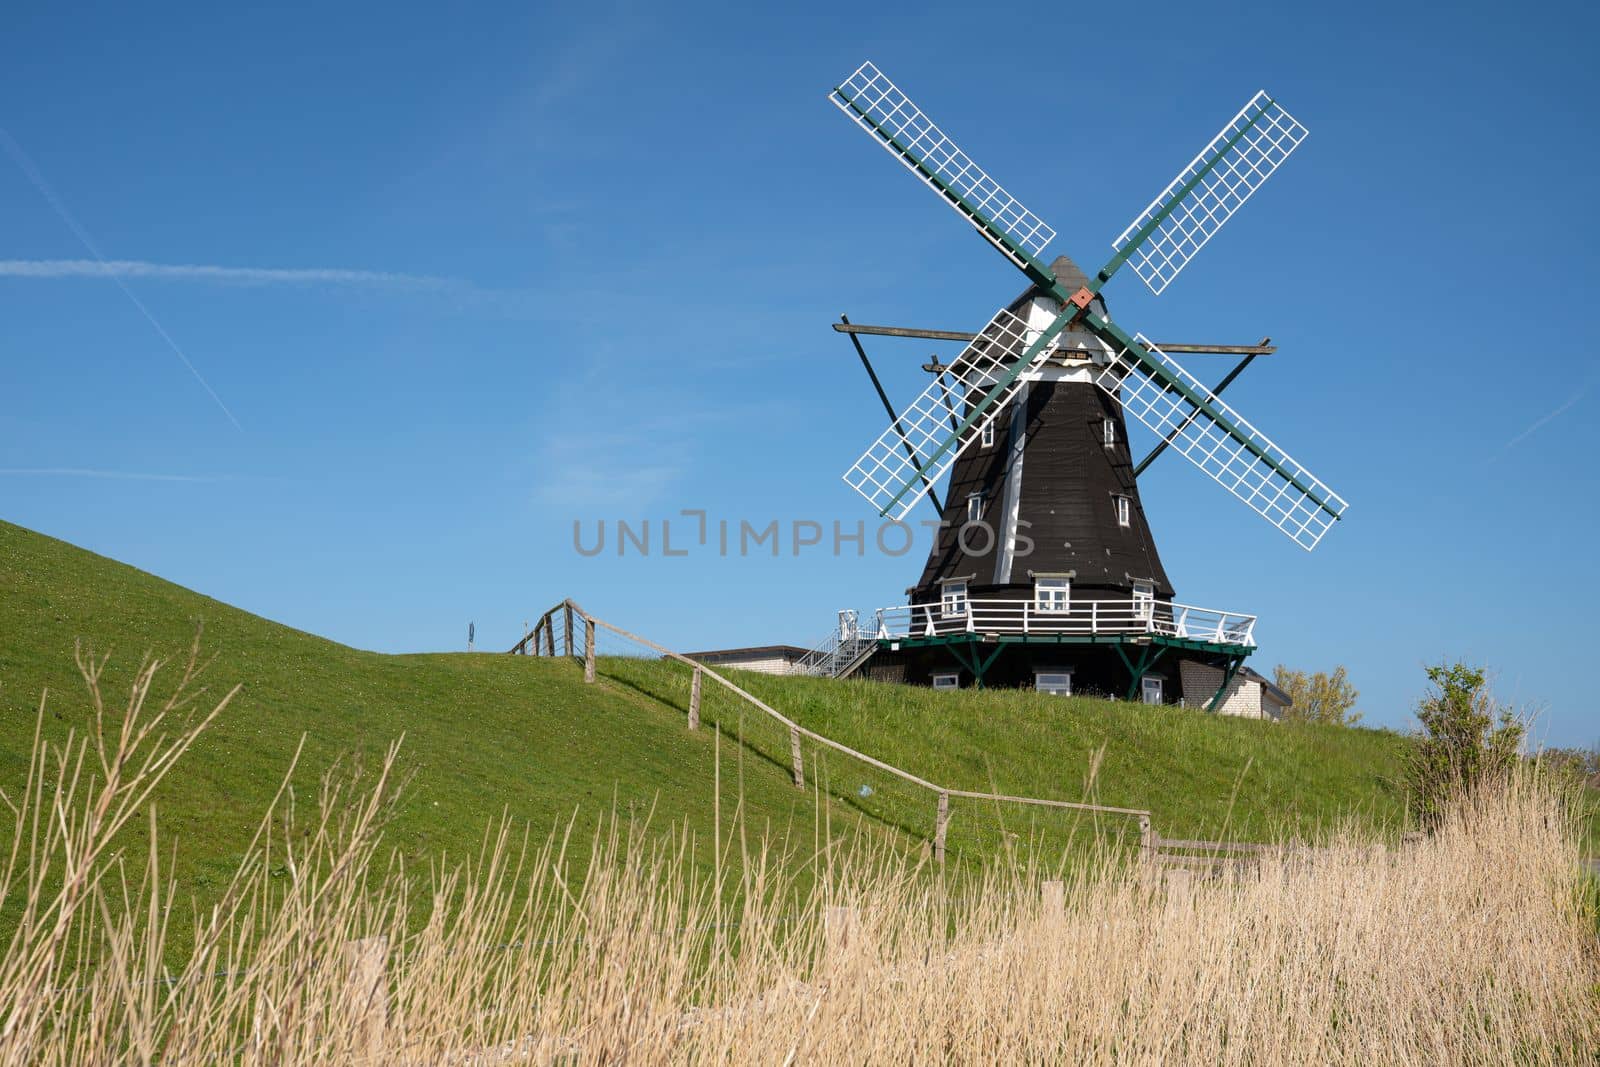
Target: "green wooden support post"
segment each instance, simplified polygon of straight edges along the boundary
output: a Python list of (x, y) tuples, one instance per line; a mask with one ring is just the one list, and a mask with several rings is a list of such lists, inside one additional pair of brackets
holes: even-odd
[(1222, 683), (1204, 709), (1209, 713), (1215, 712), (1228, 688), (1244, 660), (1244, 656), (1235, 656), (1230, 658), (1224, 672)]
[[(983, 679), (986, 672), (993, 664), (1004, 649), (1004, 645), (997, 642), (994, 651), (979, 663), (975, 671), (977, 688), (984, 688)], [(973, 647), (973, 653), (975, 664), (977, 661), (977, 653), (976, 646)]]
[(1137, 694), (1143, 677), (1167, 651), (1166, 646), (1145, 646), (1142, 650), (1136, 666), (1123, 650), (1122, 643), (1112, 645), (1130, 673), (1130, 682), (1125, 700), (1132, 701)]

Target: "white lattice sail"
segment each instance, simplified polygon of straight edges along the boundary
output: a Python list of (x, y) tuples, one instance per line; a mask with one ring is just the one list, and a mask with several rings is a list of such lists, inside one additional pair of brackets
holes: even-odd
[[(963, 432), (959, 430), (971, 404), (975, 404), (1001, 382), (1042, 333), (1011, 312), (1002, 308), (947, 369), (890, 425), (843, 475), (843, 480), (871, 503), (878, 513), (900, 521), (982, 431), (1005, 408), (1021, 386), (1024, 375), (1019, 372)], [(1036, 365), (1054, 349), (1044, 344), (1031, 362)]]
[(1134, 340), (1148, 352), (1152, 362), (1143, 361), (1127, 348), (1121, 349), (1096, 380), (1098, 385), (1120, 401), (1124, 409), (1162, 438), (1173, 435), (1170, 446), (1307, 550), (1312, 550), (1347, 507), (1347, 502), (1217, 397), (1173, 359), (1139, 334)]
[(1112, 244), (1119, 254), (1127, 250), (1127, 263), (1154, 293), (1160, 294), (1191, 259), (1304, 140), (1309, 131), (1262, 90), (1220, 132)]
[(829, 94), (830, 100), (934, 191), (1020, 268), (1026, 265), (1020, 252), (1036, 256), (1054, 239), (1056, 231), (1037, 217), (979, 167), (934, 124), (910, 99), (869, 61)]

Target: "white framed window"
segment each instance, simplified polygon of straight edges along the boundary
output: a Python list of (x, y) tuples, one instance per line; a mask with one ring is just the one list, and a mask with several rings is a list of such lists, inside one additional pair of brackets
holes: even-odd
[(995, 443), (995, 423), (991, 421), (983, 427), (981, 434), (980, 445), (985, 448), (992, 447)]
[(1142, 678), (1140, 687), (1142, 702), (1146, 704), (1163, 704), (1164, 688), (1163, 678), (1147, 675)]
[(1135, 616), (1141, 619), (1148, 620), (1152, 617), (1154, 602), (1154, 589), (1152, 581), (1134, 580), (1132, 587), (1132, 600)]
[(947, 673), (937, 673), (932, 676), (932, 687), (936, 690), (951, 690), (959, 688), (959, 674), (954, 672)]
[(1051, 695), (1069, 696), (1072, 692), (1072, 674), (1068, 671), (1046, 670), (1048, 671), (1035, 671), (1035, 691)]
[(981, 493), (974, 493), (967, 496), (967, 522), (972, 523), (981, 521), (983, 508), (983, 499)]
[(1118, 525), (1122, 527), (1129, 527), (1131, 523), (1131, 501), (1129, 497), (1122, 495), (1113, 496)]
[(1103, 444), (1108, 447), (1113, 446), (1116, 442), (1116, 423), (1112, 420), (1108, 418), (1102, 422), (1103, 430)]
[(1070, 611), (1070, 579), (1062, 578), (1036, 578), (1035, 583), (1035, 610), (1041, 613), (1064, 613)]
[(941, 613), (946, 617), (954, 617), (965, 616), (967, 612), (967, 583), (963, 581), (951, 581), (943, 584), (941, 591)]

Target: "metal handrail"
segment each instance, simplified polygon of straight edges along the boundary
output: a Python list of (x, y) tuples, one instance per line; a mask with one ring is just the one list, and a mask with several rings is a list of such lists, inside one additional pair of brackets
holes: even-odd
[(885, 639), (954, 635), (963, 632), (1021, 634), (1149, 634), (1253, 647), (1256, 616), (1184, 604), (1167, 600), (1079, 600), (1060, 606), (1031, 599), (996, 599), (969, 597), (956, 604), (937, 603), (901, 605), (879, 609), (875, 616), (878, 637)]

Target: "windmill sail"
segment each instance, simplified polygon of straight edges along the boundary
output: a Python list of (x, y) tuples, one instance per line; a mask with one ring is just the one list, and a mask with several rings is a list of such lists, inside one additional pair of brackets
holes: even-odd
[[(1021, 385), (1023, 372), (1046, 357), (1051, 350), (1045, 332), (1029, 327), (1022, 318), (1003, 308), (950, 365), (948, 381), (942, 374), (890, 425), (843, 475), (843, 480), (872, 504), (880, 514), (901, 520), (1013, 397)], [(952, 410), (962, 419), (952, 428)]]
[(1308, 131), (1262, 90), (1239, 112), (1112, 244), (1117, 253), (1110, 270), (1126, 261), (1152, 291), (1159, 295), (1216, 232), (1306, 138)]
[(1054, 230), (1026, 208), (978, 166), (937, 127), (900, 89), (868, 61), (829, 94), (830, 100), (943, 199), (1020, 269), (1031, 272), (1043, 270), (1035, 259), (1056, 235)]
[(1171, 446), (1309, 552), (1347, 508), (1346, 502), (1141, 334), (1124, 344), (1098, 377), (1096, 384), (1121, 401), (1122, 407), (1159, 436), (1173, 435)]

